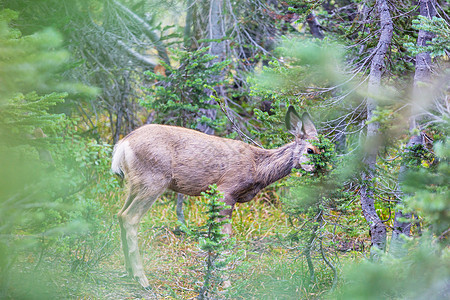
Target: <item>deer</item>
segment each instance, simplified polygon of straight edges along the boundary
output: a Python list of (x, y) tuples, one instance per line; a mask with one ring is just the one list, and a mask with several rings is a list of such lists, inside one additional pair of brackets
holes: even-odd
[[(306, 111), (301, 118), (291, 105), (287, 111), (285, 118), (287, 130), (295, 137), (292, 142), (275, 149), (264, 149), (236, 140), (209, 135), (195, 130), (175, 126), (152, 124), (145, 125), (131, 132), (116, 144), (113, 151), (111, 170), (126, 181), (127, 197), (124, 205), (118, 213), (122, 244), (125, 260), (125, 266), (129, 276), (135, 280), (145, 289), (151, 288), (145, 274), (138, 246), (137, 234), (140, 220), (161, 194), (168, 190), (191, 196), (200, 196), (202, 192), (208, 190), (210, 185), (216, 184), (218, 189), (223, 195), (223, 200), (228, 207), (221, 212), (222, 217), (231, 219), (235, 203), (244, 203), (253, 199), (259, 191), (278, 180), (289, 175), (294, 168), (314, 172), (314, 166), (310, 164), (309, 154), (316, 154), (320, 152), (311, 142), (317, 139), (317, 131), (310, 117)], [(229, 236), (232, 232), (231, 223), (226, 223), (221, 231)]]

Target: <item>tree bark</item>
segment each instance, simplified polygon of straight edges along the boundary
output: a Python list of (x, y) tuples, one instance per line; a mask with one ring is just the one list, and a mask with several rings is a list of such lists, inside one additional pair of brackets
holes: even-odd
[(191, 42), (192, 36), (191, 31), (192, 23), (193, 7), (194, 3), (193, 0), (187, 0), (186, 3), (186, 17), (184, 33), (184, 46), (186, 49), (190, 48), (192, 41)]
[[(419, 84), (422, 82), (429, 82), (431, 77), (431, 57), (429, 52), (417, 53), (416, 57), (414, 81), (413, 96), (413, 102), (410, 121), (410, 131), (417, 127), (416, 125), (417, 117), (416, 115), (420, 113), (420, 105), (416, 105), (421, 103), (426, 95), (426, 90)], [(420, 0), (420, 15), (432, 19), (437, 13), (435, 8), (436, 4), (436, 0)], [(434, 38), (434, 34), (423, 30), (419, 30), (417, 45), (421, 47), (426, 47), (428, 43)]]
[[(411, 115), (409, 121), (409, 127), (410, 131), (420, 129), (417, 124), (418, 120), (418, 115), (420, 112), (419, 103), (424, 102), (423, 100), (426, 95), (426, 91), (420, 83), (429, 82), (431, 77), (431, 57), (429, 52), (423, 52), (416, 55), (416, 64), (415, 69), (413, 93), (412, 97), (413, 101), (411, 109)], [(403, 213), (400, 209), (395, 212), (394, 224), (394, 228), (391, 241), (390, 252), (394, 257), (400, 257), (405, 255), (405, 250), (403, 249), (404, 241), (401, 236), (410, 236), (411, 221), (412, 213)], [(420, 15), (430, 19), (436, 15), (435, 5), (437, 0), (420, 0)], [(433, 34), (423, 30), (419, 30), (417, 45), (421, 47), (426, 47), (428, 42), (432, 41)], [(420, 132), (419, 135), (413, 134), (410, 138), (406, 146), (406, 151), (410, 151), (411, 147), (424, 144), (424, 140)], [(398, 181), (401, 192), (405, 175), (407, 171), (407, 167), (404, 163), (400, 169)], [(402, 194), (400, 200), (404, 195)]]
[(318, 21), (316, 16), (315, 16), (314, 12), (311, 12), (306, 18), (308, 24), (312, 35), (317, 38), (322, 39), (324, 38), (324, 34), (322, 32), (321, 27)]
[[(386, 246), (386, 228), (377, 214), (374, 203), (374, 192), (371, 186), (371, 182), (375, 175), (376, 161), (379, 145), (379, 135), (378, 137), (379, 126), (379, 122), (369, 122), (367, 126), (366, 145), (367, 149), (363, 162), (366, 168), (362, 174), (363, 183), (360, 190), (360, 198), (362, 210), (365, 218), (370, 225), (371, 241), (372, 246), (371, 251), (371, 258), (376, 261), (378, 258), (376, 249), (384, 251)], [(377, 0), (376, 3), (380, 19), (380, 28), (381, 34), (377, 45), (374, 50), (369, 77), (367, 105), (367, 121), (371, 120), (377, 105), (376, 101), (376, 97), (380, 92), (382, 75), (385, 68), (384, 60), (389, 49), (393, 34), (393, 24), (388, 5), (386, 0)]]
[[(223, 0), (210, 0), (210, 7), (208, 31), (208, 38), (217, 40), (223, 38), (225, 35), (223, 24), (223, 16), (222, 12), (223, 8)], [(210, 62), (210, 65), (223, 60), (225, 56), (225, 42), (211, 42), (209, 54), (217, 57)], [(191, 26), (192, 10), (193, 0), (187, 0), (187, 12), (185, 32), (185, 47), (189, 47), (191, 40)], [(185, 223), (183, 209), (183, 204), (184, 198), (182, 194), (178, 194), (177, 201), (177, 217), (180, 222)], [(202, 108), (199, 110), (201, 116), (205, 116), (211, 120), (215, 120), (217, 115), (216, 109), (210, 108), (208, 109)], [(212, 127), (205, 123), (198, 123), (197, 129), (207, 134), (213, 135), (215, 131)], [(210, 96), (214, 93), (219, 97), (224, 95), (223, 87), (220, 86), (215, 88), (214, 92), (208, 90), (207, 94)], [(216, 104), (215, 99), (210, 99), (204, 103), (211, 105)], [(214, 81), (220, 81), (223, 77), (221, 74), (211, 79)]]
[[(208, 30), (209, 28), (208, 38), (214, 40), (222, 39), (225, 36), (223, 18), (223, 0), (211, 0), (210, 4), (209, 23)], [(210, 62), (211, 65), (221, 61), (225, 58), (226, 53), (225, 46), (225, 42), (214, 41), (210, 43), (210, 49), (209, 54), (217, 57)], [(200, 109), (201, 115), (207, 117), (212, 120), (216, 120), (217, 113), (216, 109), (211, 108), (207, 109)], [(207, 124), (203, 123), (199, 123), (198, 129), (203, 132), (209, 134), (214, 134), (214, 129)], [(223, 86), (217, 86), (214, 91), (208, 91), (208, 94), (211, 96), (215, 93), (218, 98), (224, 95)], [(214, 81), (221, 81), (224, 75), (220, 74), (213, 78)], [(216, 100), (212, 99), (206, 102), (206, 104), (216, 104)]]

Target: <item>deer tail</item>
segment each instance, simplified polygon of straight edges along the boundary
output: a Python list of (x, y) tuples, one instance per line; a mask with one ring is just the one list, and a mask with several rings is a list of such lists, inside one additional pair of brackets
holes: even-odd
[(113, 152), (111, 167), (111, 171), (123, 179), (124, 177), (124, 173), (122, 167), (125, 157), (126, 143), (122, 142), (120, 142), (115, 145)]

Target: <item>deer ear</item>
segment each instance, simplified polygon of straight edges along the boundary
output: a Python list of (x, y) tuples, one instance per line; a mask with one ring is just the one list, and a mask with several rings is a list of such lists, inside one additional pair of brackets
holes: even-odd
[(317, 136), (317, 131), (311, 119), (310, 115), (306, 112), (302, 115), (302, 118), (303, 126), (302, 130), (305, 134), (305, 135), (309, 137), (313, 137)]
[(302, 131), (302, 121), (295, 109), (291, 106), (290, 105), (286, 114), (285, 121), (285, 122), (287, 130), (292, 134), (297, 137), (301, 137)]

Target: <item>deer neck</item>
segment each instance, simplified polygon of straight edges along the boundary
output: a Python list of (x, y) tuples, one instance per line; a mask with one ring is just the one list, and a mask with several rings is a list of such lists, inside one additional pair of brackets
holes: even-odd
[(258, 180), (262, 185), (267, 186), (276, 181), (290, 174), (295, 164), (294, 160), (296, 147), (294, 143), (290, 143), (276, 149), (267, 150), (261, 149), (258, 153), (255, 158), (256, 166), (256, 173)]

